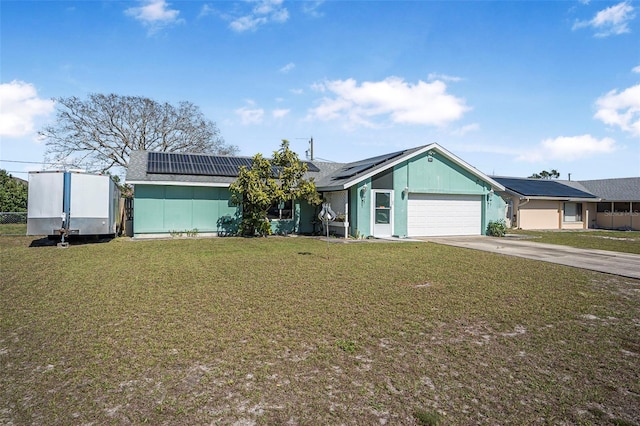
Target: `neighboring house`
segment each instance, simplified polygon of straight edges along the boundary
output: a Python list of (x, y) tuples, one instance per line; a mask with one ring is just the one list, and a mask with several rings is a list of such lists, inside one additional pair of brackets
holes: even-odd
[(596, 210), (595, 223), (593, 227), (609, 229), (625, 229), (640, 230), (640, 177), (634, 177), (630, 178), (623, 178), (579, 181), (577, 185), (572, 181), (566, 183), (592, 193), (600, 199), (596, 206)]
[(501, 194), (508, 203), (507, 221), (511, 227), (530, 230), (541, 229), (580, 229), (595, 228), (618, 229), (640, 229), (640, 178), (611, 179), (587, 181), (569, 181), (506, 177), (492, 177), (507, 189)]
[[(435, 143), (349, 163), (307, 162), (309, 169), (307, 177), (314, 178), (318, 190), (340, 218), (330, 228), (339, 235), (362, 237), (401, 237), (485, 234), (489, 221), (505, 218), (506, 204), (497, 193), (506, 190), (503, 186)], [(231, 193), (228, 188), (237, 176), (239, 165), (251, 166), (251, 159), (246, 157), (224, 157), (195, 154), (176, 154), (138, 151), (131, 154), (126, 182), (134, 186), (134, 235), (157, 234), (197, 229), (199, 233), (225, 233), (235, 231), (240, 214), (239, 209), (230, 202)], [(320, 230), (317, 217), (319, 209), (304, 202), (294, 202), (275, 206), (270, 212), (272, 228), (276, 233), (310, 233)]]

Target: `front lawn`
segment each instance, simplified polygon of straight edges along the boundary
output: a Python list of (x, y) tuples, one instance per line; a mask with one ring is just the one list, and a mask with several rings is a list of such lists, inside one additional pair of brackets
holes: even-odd
[(430, 424), (639, 424), (640, 412), (640, 281), (540, 262), (429, 243), (328, 243), (308, 238), (238, 239), (234, 238), (133, 241), (123, 238), (100, 244), (30, 247), (31, 237), (1, 237), (0, 242), (0, 424)]
[(510, 229), (507, 233), (512, 234), (529, 236), (535, 241), (544, 243), (564, 245), (580, 248), (596, 249), (622, 252), (640, 254), (640, 231), (608, 231), (602, 230), (572, 231), (542, 231), (514, 230)]
[(0, 224), (0, 236), (11, 235), (26, 235), (27, 229), (27, 223), (21, 224)]

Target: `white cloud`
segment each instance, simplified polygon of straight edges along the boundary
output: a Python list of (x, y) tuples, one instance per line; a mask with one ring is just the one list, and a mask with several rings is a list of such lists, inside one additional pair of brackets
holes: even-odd
[(480, 125), (477, 123), (471, 123), (473, 124), (466, 125), (452, 131), (452, 135), (457, 136), (463, 136), (468, 133), (471, 132), (476, 131), (480, 129)]
[(264, 114), (264, 110), (261, 108), (255, 108), (241, 107), (243, 108), (236, 109), (235, 112), (240, 118), (243, 125), (260, 124), (263, 120)]
[(287, 21), (289, 17), (289, 13), (287, 9), (282, 6), (283, 0), (247, 0), (247, 2), (255, 5), (249, 14), (236, 18), (231, 21), (230, 26), (233, 30), (238, 32), (253, 31), (257, 30), (257, 28), (270, 22), (283, 23)]
[(168, 3), (164, 0), (142, 0), (143, 5), (139, 7), (132, 7), (125, 10), (125, 14), (141, 22), (149, 28), (149, 32), (153, 33), (172, 24), (182, 22), (182, 20), (178, 19), (179, 11), (175, 9), (170, 9)]
[(294, 94), (295, 95), (301, 95), (305, 92), (304, 91), (303, 89), (290, 89), (290, 93)]
[(577, 136), (562, 136), (551, 139), (545, 139), (534, 149), (523, 153), (516, 158), (520, 161), (537, 162), (545, 160), (572, 161), (597, 155), (611, 153), (617, 149), (615, 141), (611, 138), (606, 137), (602, 139), (597, 139), (588, 134)]
[(594, 118), (598, 119), (608, 125), (613, 126), (617, 126), (624, 131), (631, 133), (633, 135), (640, 136), (640, 83), (621, 91), (613, 90), (596, 100), (596, 105), (598, 110), (594, 116)]
[(0, 136), (7, 137), (17, 137), (29, 135), (34, 133), (34, 122), (36, 117), (41, 116), (47, 116), (53, 112), (54, 108), (54, 100), (42, 99), (37, 96), (37, 90), (32, 84), (15, 80), (10, 83), (0, 84)]
[(573, 30), (586, 27), (590, 27), (597, 31), (595, 34), (596, 37), (605, 37), (613, 35), (618, 35), (630, 32), (628, 23), (635, 18), (634, 9), (628, 1), (624, 1), (615, 5), (599, 11), (591, 20), (585, 21), (577, 21), (573, 26)]
[(447, 86), (442, 80), (429, 83), (419, 81), (415, 84), (411, 84), (398, 77), (389, 77), (382, 81), (357, 83), (354, 79), (327, 81), (313, 86), (314, 90), (334, 95), (322, 99), (319, 106), (311, 110), (308, 118), (324, 120), (342, 120), (347, 127), (362, 126), (377, 127), (372, 118), (379, 117), (385, 118), (396, 124), (412, 124), (442, 126), (461, 118), (464, 113), (470, 109), (462, 98), (458, 98), (446, 92)]
[(313, 17), (319, 18), (325, 15), (317, 10), (321, 7), (320, 6), (324, 3), (324, 0), (317, 0), (313, 1), (306, 1), (302, 2), (302, 9), (304, 13)]
[(198, 16), (198, 18), (202, 18), (207, 16), (220, 14), (219, 13), (214, 7), (213, 7), (205, 3), (202, 7)]
[(289, 114), (290, 113), (290, 109), (276, 109), (272, 111), (272, 116), (275, 118), (282, 118)]
[(455, 76), (451, 76), (444, 74), (434, 73), (430, 73), (427, 78), (430, 81), (440, 80), (450, 82), (458, 82), (462, 80), (462, 78), (460, 77)]
[(295, 68), (295, 64), (290, 62), (283, 67), (278, 71), (285, 74), (288, 73)]
[(640, 73), (640, 65), (637, 66), (632, 69), (632, 72), (636, 73)]

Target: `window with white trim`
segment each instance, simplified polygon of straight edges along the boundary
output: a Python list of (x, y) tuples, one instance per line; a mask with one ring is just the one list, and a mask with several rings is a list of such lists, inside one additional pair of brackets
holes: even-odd
[(564, 202), (564, 215), (563, 222), (582, 222), (582, 203), (568, 202)]

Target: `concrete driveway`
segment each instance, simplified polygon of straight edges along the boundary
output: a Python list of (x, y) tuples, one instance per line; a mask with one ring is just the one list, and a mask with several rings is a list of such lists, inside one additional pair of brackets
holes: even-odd
[(617, 275), (636, 279), (640, 279), (640, 255), (592, 249), (581, 249), (559, 245), (539, 243), (534, 240), (509, 237), (500, 238), (481, 236), (463, 236), (459, 237), (424, 237), (418, 239), (436, 243), (485, 251), (538, 260)]

